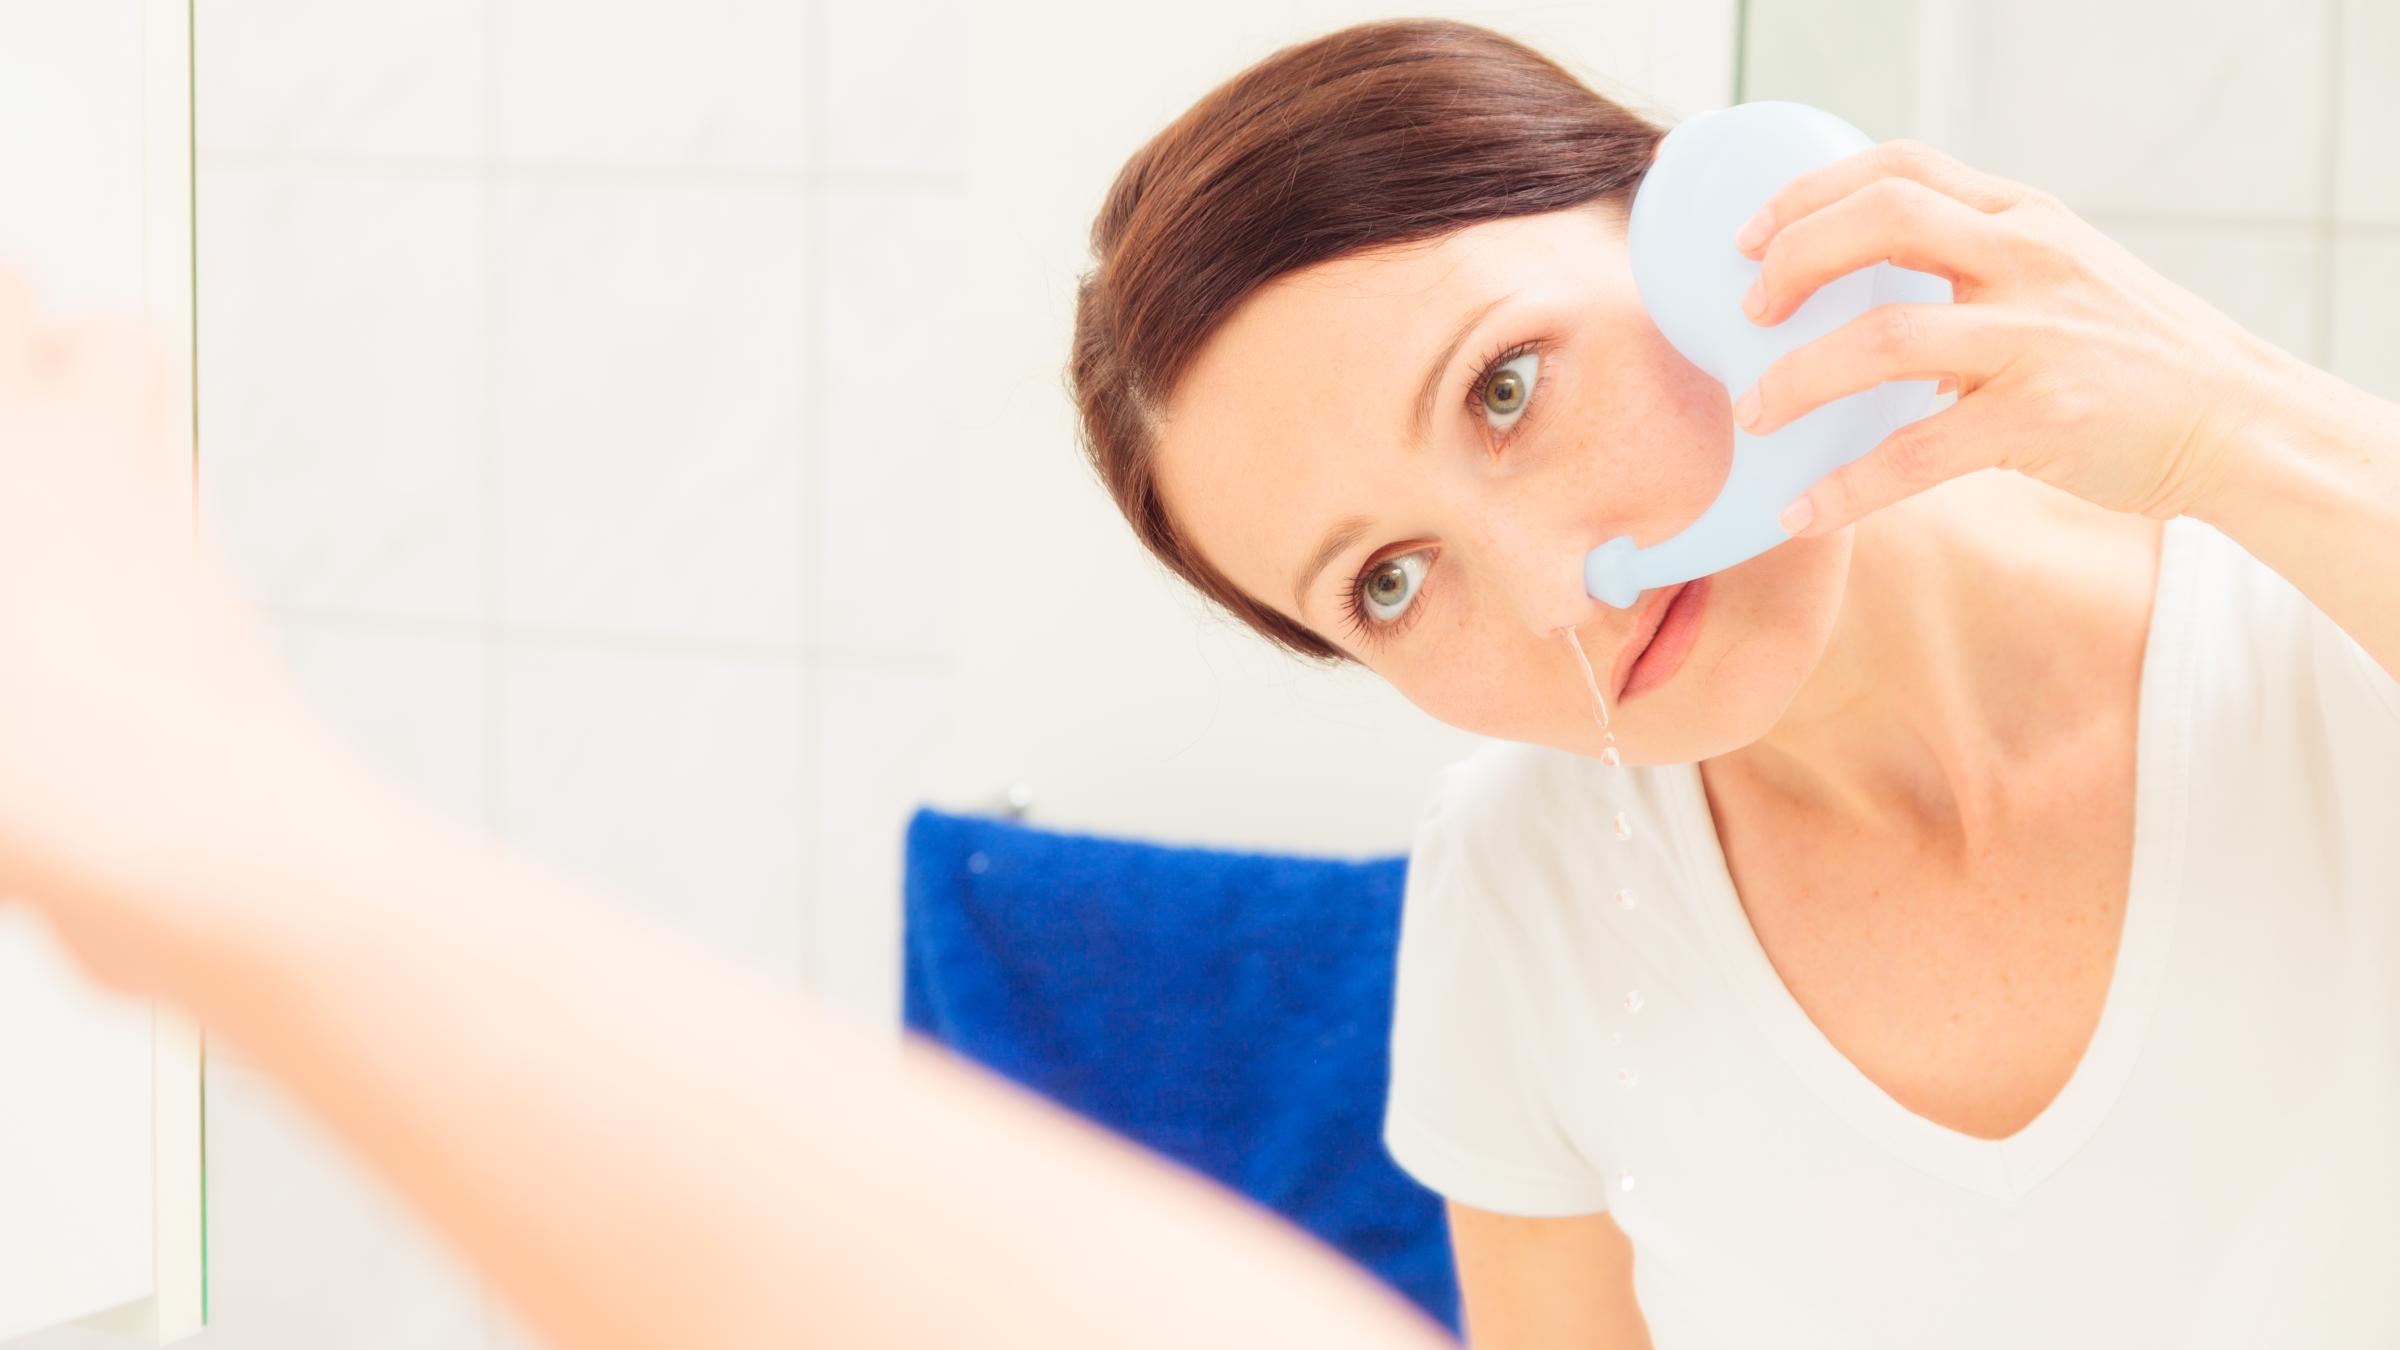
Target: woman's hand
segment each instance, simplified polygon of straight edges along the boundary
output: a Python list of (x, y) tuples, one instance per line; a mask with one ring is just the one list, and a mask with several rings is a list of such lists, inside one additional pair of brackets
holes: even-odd
[(42, 314), (23, 275), (0, 265), (0, 903), (28, 901), (51, 922), (97, 980), (126, 993), (166, 993), (179, 943), (225, 917), (151, 902), (199, 864), (279, 820), (291, 823), (286, 796), (324, 782), (325, 748), (240, 598), (193, 535), (192, 437), (166, 343), (131, 316), (64, 321)]
[(1747, 304), (1756, 323), (1780, 323), (1827, 282), (1882, 260), (1951, 280), (1953, 304), (1884, 304), (1777, 359), (1735, 406), (1745, 428), (1762, 435), (1831, 400), (1890, 380), (1939, 379), (1960, 393), (1954, 406), (1899, 429), (1867, 454), (1827, 475), (1785, 511), (1782, 524), (1797, 535), (1819, 535), (1945, 480), (1985, 467), (2012, 468), (2107, 508), (2159, 518), (2201, 513), (2229, 474), (2249, 429), (2302, 364), (2154, 271), (2040, 190), (1972, 169), (1916, 141), (1894, 139), (1796, 177), (1774, 194), (1735, 243), (1763, 265)]

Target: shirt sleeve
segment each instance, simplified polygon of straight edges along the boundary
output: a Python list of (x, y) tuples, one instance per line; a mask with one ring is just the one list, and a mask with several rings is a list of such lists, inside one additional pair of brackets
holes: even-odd
[(1565, 1216), (1607, 1209), (1606, 1175), (1564, 1134), (1537, 1066), (1528, 1006), (1517, 990), (1524, 972), (1514, 969), (1490, 933), (1476, 870), (1465, 864), (1455, 818), (1443, 809), (1451, 772), (1444, 771), (1423, 803), (1413, 835), (1404, 889), (1393, 1006), (1390, 1077), (1383, 1126), (1384, 1148), (1402, 1170), (1433, 1191), (1476, 1208), (1524, 1216)]

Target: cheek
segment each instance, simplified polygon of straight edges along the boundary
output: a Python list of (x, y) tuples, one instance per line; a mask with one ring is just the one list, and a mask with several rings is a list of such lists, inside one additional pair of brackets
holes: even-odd
[[(1687, 763), (1738, 749), (1770, 731), (1820, 660), (1831, 635), (1844, 590), (1852, 531), (1843, 530), (1827, 536), (1790, 542), (1717, 575), (1704, 630), (1679, 679), (1628, 707), (1613, 710), (1610, 725), (1630, 763)], [(1496, 642), (1463, 644), (1482, 653), (1475, 659), (1428, 662), (1422, 668), (1387, 665), (1376, 671), (1416, 708), (1439, 721), (1479, 735), (1544, 744), (1596, 755), (1596, 725), (1579, 667), (1563, 643)]]
[(1574, 660), (1562, 641), (1552, 639), (1553, 652), (1536, 643), (1530, 648), (1516, 641), (1461, 642), (1457, 658), (1426, 662), (1423, 669), (1386, 669), (1376, 672), (1413, 705), (1438, 721), (1478, 735), (1521, 741), (1557, 743), (1559, 709), (1551, 700), (1559, 685), (1560, 673), (1540, 664), (1545, 658), (1563, 665)]
[(1626, 365), (1630, 378), (1621, 385), (1615, 404), (1627, 412), (1621, 424), (1626, 444), (1636, 452), (1612, 457), (1616, 482), (1613, 498), (1628, 505), (1613, 524), (1617, 533), (1629, 534), (1644, 548), (1679, 531), (1706, 510), (1721, 489), (1732, 464), (1733, 438), (1729, 399), (1723, 386), (1677, 353), (1652, 331), (1644, 358)]
[(1791, 541), (1716, 575), (1706, 628), (1693, 652), (1687, 674), (1698, 676), (1680, 689), (1663, 689), (1628, 709), (1627, 721), (1637, 723), (1645, 760), (1682, 762), (1725, 753), (1755, 741), (1773, 728), (1820, 662), (1831, 638), (1845, 589), (1851, 532), (1844, 530), (1819, 538)]

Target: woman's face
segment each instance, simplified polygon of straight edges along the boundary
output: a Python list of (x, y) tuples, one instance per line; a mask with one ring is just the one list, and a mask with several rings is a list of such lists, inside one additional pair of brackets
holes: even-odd
[(1676, 588), (1658, 588), (1622, 612), (1586, 595), (1581, 582), (1585, 551), (1622, 533), (1644, 548), (1683, 529), (1717, 496), (1732, 458), (1728, 391), (1673, 350), (1640, 305), (1629, 269), (1622, 214), (1601, 204), (1485, 223), (1425, 243), (1352, 255), (1283, 276), (1246, 299), (1205, 345), (1174, 393), (1158, 454), (1159, 491), (1188, 541), (1243, 590), (1351, 654), (1436, 719), (1476, 733), (1598, 755), (1602, 742), (1581, 669), (1557, 630), (1572, 626), (1609, 701), (1610, 728), (1627, 763), (1689, 762), (1739, 748), (1771, 728), (1824, 651), (1844, 587), (1851, 531), (1789, 542), (1692, 586), (1699, 621), (1673, 675), (1657, 683), (1655, 662), (1626, 697), (1617, 693)]

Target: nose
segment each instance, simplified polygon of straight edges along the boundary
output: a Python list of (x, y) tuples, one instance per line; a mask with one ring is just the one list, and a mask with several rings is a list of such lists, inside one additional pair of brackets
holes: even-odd
[(1566, 528), (1529, 528), (1521, 517), (1484, 532), (1477, 553), (1486, 560), (1485, 577), (1493, 592), (1489, 599), (1536, 638), (1555, 643), (1562, 628), (1576, 631), (1595, 654), (1607, 647), (1602, 632), (1624, 625), (1625, 615), (1585, 592), (1581, 559), (1591, 544), (1580, 537), (1587, 532)]

